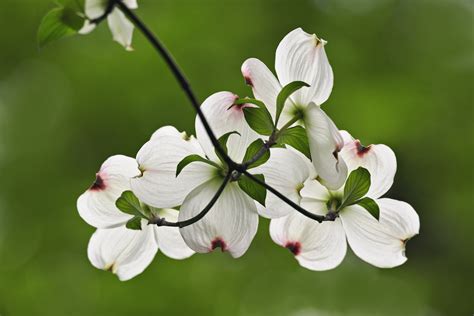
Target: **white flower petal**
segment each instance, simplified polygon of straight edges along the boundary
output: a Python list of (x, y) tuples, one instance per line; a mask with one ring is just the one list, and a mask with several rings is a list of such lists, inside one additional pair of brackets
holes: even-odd
[(294, 254), (300, 265), (311, 270), (315, 270), (320, 271), (332, 269), (339, 265), (342, 261), (346, 253), (347, 245), (344, 231), (339, 218), (332, 222), (327, 222), (319, 223), (295, 211), (286, 217), (271, 220), (270, 233), (274, 242), (288, 249)]
[(347, 238), (349, 244), (356, 255), (363, 260), (375, 266), (382, 268), (391, 268), (403, 264), (407, 259), (404, 253), (405, 248), (404, 241), (392, 234), (390, 230), (377, 220), (367, 211), (359, 205), (352, 205), (343, 209), (339, 214), (342, 221)]
[(122, 0), (125, 5), (130, 9), (137, 9), (138, 7), (137, 0)]
[[(265, 178), (265, 182), (277, 190), (295, 203), (299, 204), (301, 197), (299, 192), (303, 186), (303, 184), (310, 175), (307, 165), (301, 158), (290, 149), (278, 148), (272, 148), (270, 151), (270, 159), (264, 164), (250, 171), (255, 174), (263, 174)], [(259, 208), (259, 213), (263, 216), (270, 218), (278, 218), (290, 214), (294, 209), (270, 192), (267, 192), (265, 207), (258, 204)]]
[[(190, 248), (197, 252), (204, 253), (210, 252), (219, 247), (224, 251), (228, 251), (235, 258), (242, 256), (246, 251), (250, 245), (256, 233), (258, 224), (258, 217), (255, 202), (240, 190), (237, 183), (229, 183), (215, 204), (203, 219), (187, 227), (181, 228), (181, 232), (184, 239)], [(179, 216), (180, 221), (189, 219), (201, 212), (206, 206), (215, 194), (221, 184), (222, 179), (214, 179), (201, 185), (194, 190), (187, 196), (180, 209)]]
[(387, 198), (383, 198), (376, 200), (380, 210), (380, 216), (379, 221), (390, 230), (393, 235), (402, 240), (406, 241), (419, 233), (420, 225), (420, 221), (418, 215), (411, 205), (405, 202)]
[[(242, 64), (241, 71), (246, 81), (246, 83), (252, 87), (253, 93), (255, 98), (264, 102), (273, 118), (275, 120), (276, 110), (276, 103), (277, 97), (282, 88), (277, 79), (264, 63), (255, 58), (249, 58)], [(293, 104), (289, 98), (284, 109), (287, 110), (283, 112), (278, 125), (281, 126), (291, 117), (285, 117), (285, 115)]]
[(108, 16), (107, 21), (108, 19), (108, 24), (112, 34), (114, 40), (126, 48), (126, 50), (133, 50), (132, 46), (131, 46), (133, 34), (134, 25), (126, 17), (119, 9), (115, 8)]
[(143, 230), (134, 230), (128, 229), (124, 226), (108, 229), (98, 229), (91, 237), (88, 247), (88, 257), (93, 266), (99, 269), (110, 271), (117, 275), (122, 282), (130, 279), (143, 272), (146, 267), (151, 263), (158, 249), (153, 230), (153, 227), (149, 226), (143, 220), (142, 225)]
[(397, 167), (396, 157), (393, 151), (388, 146), (381, 144), (363, 146), (360, 141), (352, 138), (349, 133), (345, 131), (341, 131), (344, 141), (344, 146), (340, 153), (340, 155), (344, 160), (348, 166), (349, 172), (358, 168), (359, 167), (364, 167), (370, 172), (371, 178), (371, 185), (367, 196), (375, 199), (383, 195), (389, 190), (393, 183)]
[(330, 193), (325, 186), (324, 186), (318, 181), (314, 179), (309, 179), (303, 183), (304, 185), (300, 192), (302, 198), (300, 203), (303, 208), (313, 213), (320, 215), (326, 215), (328, 212), (328, 208), (327, 204), (331, 197)]
[(167, 136), (180, 137), (184, 139), (185, 139), (186, 132), (180, 132), (173, 126), (167, 125), (169, 126), (164, 126), (155, 131), (150, 138), (150, 140), (154, 140), (163, 136)]
[(83, 27), (78, 31), (78, 33), (84, 35), (88, 34), (94, 30), (96, 28), (97, 24), (93, 23), (90, 23), (89, 20), (85, 20), (84, 23)]
[(308, 169), (309, 173), (309, 178), (313, 178), (311, 179), (317, 178), (317, 173), (311, 160), (306, 157), (303, 153), (291, 146), (287, 144), (286, 143), (286, 148), (290, 149), (292, 151), (300, 157), (305, 163)]
[(185, 167), (177, 178), (176, 175), (176, 170), (179, 163), (183, 158), (193, 154), (202, 155), (202, 150), (198, 148), (192, 142), (184, 140), (180, 133), (173, 135), (169, 133), (170, 129), (168, 128), (162, 133), (156, 132), (150, 141), (147, 142), (139, 151), (137, 155), (137, 161), (142, 172), (142, 176), (133, 178), (131, 181), (132, 190), (140, 200), (149, 205), (159, 208), (169, 208), (181, 205), (187, 194), (198, 185), (213, 177), (216, 172), (215, 168), (203, 162), (194, 162)]
[(84, 8), (86, 16), (90, 19), (94, 19), (98, 18), (104, 14), (107, 6), (107, 1), (101, 0), (86, 0), (84, 4)]
[(296, 104), (306, 105), (312, 102), (320, 105), (327, 100), (332, 90), (333, 84), (333, 73), (324, 49), (325, 41), (317, 38), (316, 34), (309, 34), (298, 28), (286, 35), (277, 48), (275, 66), (277, 75), (282, 86), (294, 81), (303, 81), (309, 84), (310, 88), (302, 88), (293, 94), (292, 98)]
[[(229, 132), (237, 131), (241, 136), (234, 134), (230, 136), (227, 144), (228, 150), (228, 155), (237, 162), (241, 162), (244, 157), (247, 148), (258, 136), (248, 125), (245, 119), (242, 107), (247, 105), (232, 106), (237, 98), (239, 97), (230, 92), (219, 92), (212, 95), (205, 100), (201, 106), (203, 112), (217, 138)], [(197, 138), (208, 157), (216, 162), (219, 161), (215, 153), (214, 148), (205, 130), (199, 117), (196, 117), (195, 125)]]
[(121, 155), (117, 155), (109, 158), (103, 163), (99, 171), (96, 175), (96, 179), (93, 185), (84, 193), (78, 199), (77, 206), (80, 216), (89, 224), (95, 227), (102, 228), (112, 227), (124, 224), (132, 216), (118, 210), (115, 205), (116, 201), (124, 191), (130, 190), (130, 179), (140, 174), (137, 162), (132, 158)]
[[(194, 254), (194, 251), (189, 248), (184, 241), (182, 237), (178, 227), (155, 226), (155, 232), (158, 244), (159, 250), (169, 257), (175, 259), (184, 259), (189, 257)], [(161, 209), (158, 215), (162, 218), (164, 218), (168, 221), (174, 222), (178, 221), (178, 216), (179, 212), (173, 209)]]
[(343, 146), (343, 140), (335, 124), (319, 106), (312, 103), (308, 106), (305, 115), (305, 125), (310, 147), (312, 161), (317, 173), (322, 180), (322, 183), (330, 189), (335, 190), (341, 187), (347, 178), (347, 167), (339, 152)]

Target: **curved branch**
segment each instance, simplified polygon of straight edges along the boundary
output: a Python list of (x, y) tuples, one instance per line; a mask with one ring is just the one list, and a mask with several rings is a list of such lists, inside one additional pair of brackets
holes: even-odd
[(175, 222), (169, 222), (164, 218), (158, 218), (154, 221), (150, 221), (150, 224), (155, 224), (158, 226), (162, 226), (177, 227), (182, 228), (193, 224), (203, 218), (207, 214), (217, 201), (220, 196), (231, 178), (231, 171), (225, 177), (221, 185), (218, 189), (213, 197), (203, 210), (195, 216), (189, 219), (181, 221)]
[(282, 200), (293, 208), (300, 213), (320, 223), (324, 221), (334, 221), (335, 219), (334, 214), (324, 216), (315, 214), (308, 211), (295, 203), (289, 199), (281, 193), (272, 187), (251, 174), (247, 171), (242, 172), (252, 180), (258, 184), (262, 186)]
[(98, 24), (100, 23), (107, 18), (107, 17), (113, 10), (117, 2), (121, 2), (121, 0), (111, 0), (107, 2), (107, 5), (102, 15), (98, 17), (93, 19), (89, 19), (89, 22), (93, 24)]
[(163, 58), (188, 98), (198, 115), (213, 145), (229, 166), (233, 168), (236, 164), (226, 153), (218, 141), (208, 122), (200, 108), (200, 105), (187, 79), (169, 52), (159, 40), (137, 16), (120, 0), (112, 0), (110, 1), (115, 2), (118, 7), (134, 24), (142, 33)]

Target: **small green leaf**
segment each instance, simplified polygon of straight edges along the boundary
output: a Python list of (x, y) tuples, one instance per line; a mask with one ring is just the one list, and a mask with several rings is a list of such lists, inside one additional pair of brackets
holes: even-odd
[(141, 217), (137, 216), (136, 216), (126, 222), (126, 228), (134, 230), (141, 230)]
[[(218, 141), (225, 153), (227, 154), (228, 150), (227, 147), (227, 143), (230, 136), (230, 135), (235, 134), (236, 134), (240, 136), (240, 133), (236, 131), (233, 131), (226, 133), (219, 138)], [(224, 158), (222, 157), (221, 156), (217, 150), (215, 150), (216, 155), (217, 155), (222, 162), (225, 162)]]
[(118, 209), (125, 213), (136, 216), (143, 217), (144, 219), (144, 216), (142, 211), (142, 207), (139, 200), (134, 194), (132, 191), (124, 191), (120, 197), (116, 200), (116, 205)]
[[(258, 184), (243, 174), (238, 181), (238, 184), (241, 189), (248, 195), (253, 199), (260, 203), (261, 205), (265, 206), (266, 193), (266, 189), (262, 186)], [(264, 176), (261, 174), (252, 175), (257, 178), (258, 178), (263, 182), (265, 181)]]
[(368, 170), (364, 168), (360, 167), (359, 168), (351, 172), (346, 182), (344, 189), (344, 193), (342, 202), (340, 208), (341, 209), (346, 206), (353, 204), (358, 200), (362, 198), (368, 192), (371, 183), (370, 178), (370, 174)]
[(285, 144), (289, 145), (304, 154), (309, 160), (311, 157), (308, 138), (306, 132), (304, 128), (300, 126), (295, 126), (282, 131), (278, 138), (278, 144)]
[(363, 207), (378, 220), (380, 212), (379, 207), (376, 202), (372, 199), (368, 197), (365, 197), (355, 202), (354, 204), (357, 204)]
[(250, 98), (242, 98), (235, 101), (235, 104), (239, 105), (244, 104), (253, 104), (258, 106), (256, 107), (244, 107), (243, 109), (246, 120), (250, 127), (259, 134), (268, 136), (272, 134), (275, 128), (272, 117), (264, 103), (262, 101)]
[(261, 135), (270, 136), (274, 130), (273, 121), (269, 120), (263, 109), (259, 108), (255, 108), (247, 107), (243, 109), (245, 118), (249, 126), (256, 132)]
[(220, 166), (213, 162), (204, 158), (199, 155), (195, 154), (194, 154), (187, 156), (180, 161), (177, 167), (176, 172), (176, 178), (186, 166), (193, 162), (203, 162), (208, 164), (217, 168), (220, 168)]
[(51, 42), (76, 34), (78, 30), (82, 28), (84, 21), (84, 19), (79, 16), (76, 11), (69, 7), (59, 7), (53, 9), (46, 14), (42, 20), (38, 30), (37, 38), (38, 40), (38, 44), (40, 48)]
[(280, 116), (286, 102), (286, 101), (291, 95), (292, 94), (298, 90), (303, 87), (309, 87), (310, 85), (302, 81), (293, 81), (282, 88), (280, 92), (277, 97), (276, 106), (276, 111), (277, 109), (276, 116), (275, 125), (277, 125)]
[[(264, 143), (262, 139), (258, 139), (253, 142), (250, 145), (247, 149), (245, 155), (243, 159), (243, 163), (247, 162), (251, 159), (264, 147)], [(264, 163), (270, 158), (270, 151), (266, 150), (264, 154), (256, 161), (249, 165), (248, 168), (253, 168), (263, 164)]]

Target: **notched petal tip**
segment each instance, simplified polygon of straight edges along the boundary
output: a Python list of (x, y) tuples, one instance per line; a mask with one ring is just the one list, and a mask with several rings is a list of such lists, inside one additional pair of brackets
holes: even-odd
[(96, 178), (93, 184), (90, 186), (89, 191), (101, 191), (105, 190), (106, 187), (105, 182), (102, 176), (98, 173), (96, 174)]
[(219, 237), (214, 238), (211, 243), (211, 247), (210, 251), (214, 251), (217, 248), (221, 248), (221, 251), (224, 252), (227, 250), (227, 246), (223, 239)]
[(250, 76), (244, 74), (245, 83), (249, 86), (252, 87), (254, 87), (252, 80), (250, 77)]
[(297, 241), (295, 242), (288, 242), (285, 244), (285, 248), (286, 248), (292, 253), (296, 256), (300, 254), (301, 252), (301, 243)]
[(362, 143), (358, 140), (357, 140), (353, 143), (355, 143), (355, 147), (357, 151), (357, 155), (360, 157), (362, 157), (370, 151), (372, 145), (365, 146), (361, 144)]
[(113, 273), (114, 275), (116, 272), (116, 264), (114, 261), (113, 263), (107, 264), (104, 268), (103, 270), (109, 272)]

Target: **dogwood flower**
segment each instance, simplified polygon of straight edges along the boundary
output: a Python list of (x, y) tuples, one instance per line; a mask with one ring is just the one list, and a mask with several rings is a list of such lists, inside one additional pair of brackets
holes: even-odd
[[(134, 26), (118, 8), (114, 8), (107, 16), (107, 21), (114, 40), (123, 46), (129, 51), (133, 50), (131, 45)], [(85, 13), (87, 17), (83, 27), (79, 32), (81, 34), (87, 34), (94, 30), (97, 24), (89, 21), (99, 18), (105, 14), (107, 9), (108, 1), (104, 0), (85, 0)], [(130, 9), (134, 9), (138, 8), (137, 1), (135, 0), (125, 0), (121, 1)]]
[[(357, 204), (346, 206), (337, 211), (337, 217), (334, 222), (326, 222), (318, 223), (294, 211), (288, 215), (271, 221), (270, 234), (275, 243), (287, 248), (294, 254), (300, 265), (312, 270), (325, 270), (332, 269), (339, 265), (345, 256), (347, 247), (346, 240), (356, 255), (363, 260), (377, 267), (388, 268), (403, 264), (407, 259), (405, 255), (405, 247), (407, 240), (419, 233), (419, 218), (415, 210), (407, 203), (387, 198), (380, 198), (391, 187), (396, 170), (396, 159), (392, 150), (383, 144), (366, 146), (362, 146), (359, 140), (355, 140), (346, 132), (342, 132), (346, 143), (340, 154), (348, 164), (349, 170), (353, 170), (361, 166), (366, 168), (371, 174), (371, 186), (366, 196), (373, 198), (379, 207), (380, 212), (378, 220), (363, 207)], [(301, 199), (300, 203), (302, 207), (316, 214), (325, 215), (330, 211), (328, 205), (340, 202), (342, 190), (333, 191), (328, 189), (312, 177), (304, 182), (304, 187), (300, 190)], [(300, 161), (305, 156), (299, 156)]]
[[(116, 206), (116, 201), (124, 191), (130, 190), (130, 180), (141, 174), (135, 159), (120, 154), (109, 158), (103, 163), (92, 186), (78, 198), (77, 205), (80, 216), (90, 225), (98, 228), (91, 238), (88, 247), (88, 256), (90, 261), (96, 268), (111, 271), (123, 281), (130, 279), (141, 273), (151, 262), (159, 249), (167, 256), (174, 259), (186, 259), (194, 253), (185, 243), (180, 234), (178, 228), (172, 227), (158, 227), (154, 225), (147, 225), (146, 220), (141, 220), (141, 230), (134, 230), (126, 228), (125, 224), (135, 216), (120, 211)], [(165, 217), (175, 221), (178, 217), (178, 211), (171, 209), (155, 209), (156, 216)]]
[[(141, 201), (157, 207), (168, 207), (181, 204), (179, 215), (179, 221), (190, 219), (199, 213), (210, 201), (217, 191), (223, 180), (223, 164), (216, 153), (209, 137), (206, 133), (200, 119), (195, 118), (196, 138), (187, 136), (170, 127), (158, 130), (137, 154), (137, 159), (142, 175), (131, 180), (132, 190)], [(241, 189), (236, 181), (231, 181), (225, 188), (217, 201), (204, 218), (189, 226), (181, 228), (181, 233), (188, 246), (196, 252), (207, 253), (219, 247), (223, 251), (227, 251), (235, 258), (242, 256), (248, 248), (256, 233), (258, 224), (258, 216), (255, 201)], [(247, 148), (258, 136), (247, 124), (244, 118), (243, 107), (248, 105), (234, 105), (238, 97), (230, 92), (219, 92), (212, 95), (203, 102), (201, 109), (218, 138), (230, 132), (237, 132), (241, 135), (231, 134), (227, 142), (228, 154), (235, 162), (242, 162)], [(177, 166), (184, 158), (191, 155), (196, 155), (203, 158), (188, 165), (176, 176)]]
[(278, 46), (276, 53), (275, 68), (278, 80), (262, 61), (254, 58), (247, 59), (243, 64), (241, 70), (246, 81), (252, 88), (255, 97), (265, 103), (274, 119), (276, 115), (276, 99), (283, 86), (295, 81), (303, 81), (310, 85), (295, 92), (287, 101), (278, 123), (279, 128), (294, 117), (300, 117), (304, 123), (308, 137), (313, 164), (323, 183), (330, 189), (337, 189), (341, 187), (347, 176), (347, 166), (339, 154), (343, 146), (343, 140), (335, 124), (319, 106), (329, 98), (333, 85), (333, 73), (324, 49), (326, 42), (313, 34), (309, 34), (298, 28), (286, 35)]

